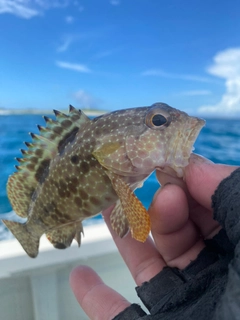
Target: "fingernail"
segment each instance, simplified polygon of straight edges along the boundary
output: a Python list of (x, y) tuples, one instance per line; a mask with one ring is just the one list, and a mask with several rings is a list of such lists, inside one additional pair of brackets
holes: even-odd
[(201, 164), (203, 163), (214, 164), (214, 162), (200, 155), (193, 153), (192, 153), (190, 157), (189, 161), (194, 163), (197, 164), (197, 163)]

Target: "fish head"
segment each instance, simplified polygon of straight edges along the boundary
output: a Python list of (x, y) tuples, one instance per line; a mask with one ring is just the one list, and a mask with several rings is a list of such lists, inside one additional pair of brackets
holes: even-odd
[(165, 170), (165, 168), (172, 168), (180, 178), (183, 174), (182, 168), (186, 166), (188, 163), (190, 155), (193, 150), (193, 145), (200, 131), (206, 122), (199, 118), (190, 116), (186, 113), (171, 107), (163, 103), (156, 103), (147, 109), (141, 125), (144, 129), (140, 136), (137, 131), (134, 134), (134, 128), (131, 133), (131, 134), (126, 137), (126, 147), (127, 155), (134, 167), (144, 170), (148, 168), (151, 170), (156, 169)]
[[(110, 133), (100, 138), (101, 146), (94, 151), (94, 154), (101, 164), (109, 170), (122, 175), (130, 175), (149, 174), (156, 169), (164, 170), (171, 167), (179, 177), (183, 176), (183, 169), (188, 163), (190, 155), (193, 149), (193, 145), (201, 129), (204, 125), (205, 121), (199, 118), (190, 116), (186, 113), (171, 107), (164, 103), (156, 103), (149, 107), (136, 108), (123, 110), (119, 112), (110, 114), (111, 121), (105, 121), (105, 125), (111, 128)], [(115, 120), (115, 125), (113, 130), (112, 124)]]

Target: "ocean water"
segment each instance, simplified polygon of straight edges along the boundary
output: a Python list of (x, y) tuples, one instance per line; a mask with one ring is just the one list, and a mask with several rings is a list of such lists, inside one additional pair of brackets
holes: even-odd
[[(0, 116), (0, 218), (12, 218), (14, 214), (7, 198), (6, 187), (8, 176), (15, 171), (14, 165), (17, 165), (16, 157), (21, 157), (20, 149), (27, 149), (23, 142), (26, 141), (31, 142), (31, 138), (28, 133), (31, 132), (38, 133), (36, 124), (44, 125), (44, 119), (39, 115), (8, 115), (6, 116)], [(216, 163), (222, 163), (236, 165), (240, 165), (240, 120), (208, 119), (206, 125), (202, 130), (195, 144), (195, 152), (204, 156)], [(137, 195), (145, 206), (148, 207), (155, 192), (159, 186), (153, 173), (145, 183), (143, 188), (137, 190)], [(11, 235), (0, 222), (0, 240), (11, 237)], [(96, 223), (100, 218), (90, 220), (90, 223)]]

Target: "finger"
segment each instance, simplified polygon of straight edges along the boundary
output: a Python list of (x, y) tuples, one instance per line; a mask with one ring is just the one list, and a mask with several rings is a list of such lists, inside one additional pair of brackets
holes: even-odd
[(151, 238), (149, 236), (145, 243), (139, 242), (132, 238), (130, 231), (124, 238), (120, 238), (113, 230), (111, 226), (110, 219), (111, 207), (103, 212), (104, 219), (111, 233), (117, 247), (124, 260), (130, 271), (136, 283), (139, 287), (143, 282), (148, 281), (162, 270), (165, 265), (166, 267), (165, 261), (163, 260)]
[(236, 166), (218, 165), (215, 164), (209, 160), (193, 153), (190, 158), (190, 164), (185, 169), (185, 181), (182, 179), (175, 176), (170, 176), (171, 172), (165, 172), (157, 171), (157, 177), (162, 185), (170, 182), (179, 186), (185, 191), (188, 200), (190, 212), (190, 218), (198, 227), (204, 238), (211, 238), (220, 231), (220, 227), (218, 222), (213, 220), (212, 216), (211, 201), (211, 197), (221, 180), (228, 176), (232, 172), (238, 168)]
[(211, 197), (221, 181), (228, 176), (235, 170), (239, 167), (219, 164), (215, 164), (208, 160), (195, 154), (192, 154), (189, 161), (189, 165), (185, 169), (185, 180), (189, 191), (193, 198), (203, 206), (211, 211)]
[(199, 230), (189, 218), (188, 202), (184, 191), (179, 186), (173, 185), (167, 185), (161, 189), (154, 198), (153, 202), (149, 210), (152, 226), (152, 234), (157, 248), (164, 259), (169, 266), (174, 267), (183, 268), (187, 266), (191, 261), (195, 259), (204, 246), (204, 243), (200, 236)]
[(130, 305), (130, 304), (125, 298), (115, 291), (103, 283), (100, 277), (90, 268), (86, 266), (79, 266), (72, 271), (70, 275), (70, 285), (78, 302), (84, 311), (91, 320), (109, 320), (114, 318), (118, 314)]

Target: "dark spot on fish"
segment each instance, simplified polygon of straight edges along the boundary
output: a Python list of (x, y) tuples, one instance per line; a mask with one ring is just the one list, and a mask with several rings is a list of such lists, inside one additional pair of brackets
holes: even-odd
[(37, 164), (39, 159), (36, 157), (31, 157), (31, 160), (30, 158), (31, 163), (36, 164)]
[(77, 191), (77, 185), (71, 182), (68, 184), (68, 188), (71, 193), (76, 193)]
[(42, 161), (41, 161), (35, 175), (36, 180), (41, 184), (44, 182), (47, 177), (49, 173), (50, 159), (46, 159)]
[(63, 189), (58, 189), (59, 196), (62, 198), (66, 197), (65, 196), (65, 190)]
[(57, 136), (58, 135), (53, 132), (49, 137), (48, 139), (54, 141), (56, 138)]
[(69, 120), (65, 120), (61, 122), (61, 125), (65, 128), (67, 128), (72, 125), (72, 122)]
[(43, 154), (43, 150), (41, 149), (37, 149), (35, 152), (36, 156), (39, 156), (37, 157), (41, 158)]
[(53, 246), (58, 249), (65, 249), (68, 247), (63, 243), (58, 243), (60, 242), (56, 243), (53, 243)]
[(80, 119), (81, 115), (80, 112), (79, 114), (75, 114), (71, 116), (72, 121), (74, 122)]
[(90, 202), (95, 205), (97, 206), (101, 204), (101, 200), (95, 197), (91, 196), (90, 198)]
[(68, 190), (73, 193), (76, 193), (77, 192), (77, 188), (79, 184), (79, 179), (76, 177), (72, 177), (70, 176), (66, 178), (66, 180), (68, 183)]
[(76, 185), (78, 184), (78, 178), (76, 177), (71, 177), (69, 180), (70, 183)]
[(79, 192), (79, 196), (80, 196), (82, 200), (88, 200), (89, 197), (87, 193), (82, 189), (80, 189)]
[(76, 197), (74, 200), (76, 205), (79, 207), (83, 206), (82, 205), (82, 199), (80, 197)]
[(34, 171), (35, 169), (35, 165), (31, 163), (26, 166), (29, 171)]
[(59, 183), (59, 187), (64, 190), (65, 188), (66, 190), (67, 186), (64, 180), (62, 179), (60, 179)]
[(73, 155), (71, 158), (71, 162), (74, 164), (78, 164), (79, 162), (79, 157), (77, 155)]
[(85, 161), (82, 161), (80, 165), (80, 169), (81, 173), (86, 174), (89, 172), (90, 168), (89, 164)]
[[(70, 197), (71, 193), (70, 192), (67, 188), (68, 187), (66, 187), (65, 188), (63, 184), (61, 187), (60, 184), (58, 188), (58, 192), (60, 196), (60, 197), (65, 198), (66, 198)], [(65, 185), (65, 187), (67, 185), (65, 183)]]
[(80, 128), (77, 127), (73, 128), (70, 132), (65, 135), (63, 139), (59, 142), (58, 147), (58, 151), (60, 155), (62, 155), (66, 146), (68, 145), (66, 144), (73, 142), (74, 138), (75, 139), (77, 132), (78, 134), (79, 129)]
[(52, 130), (56, 133), (60, 135), (63, 131), (63, 128), (59, 126), (56, 127)]

